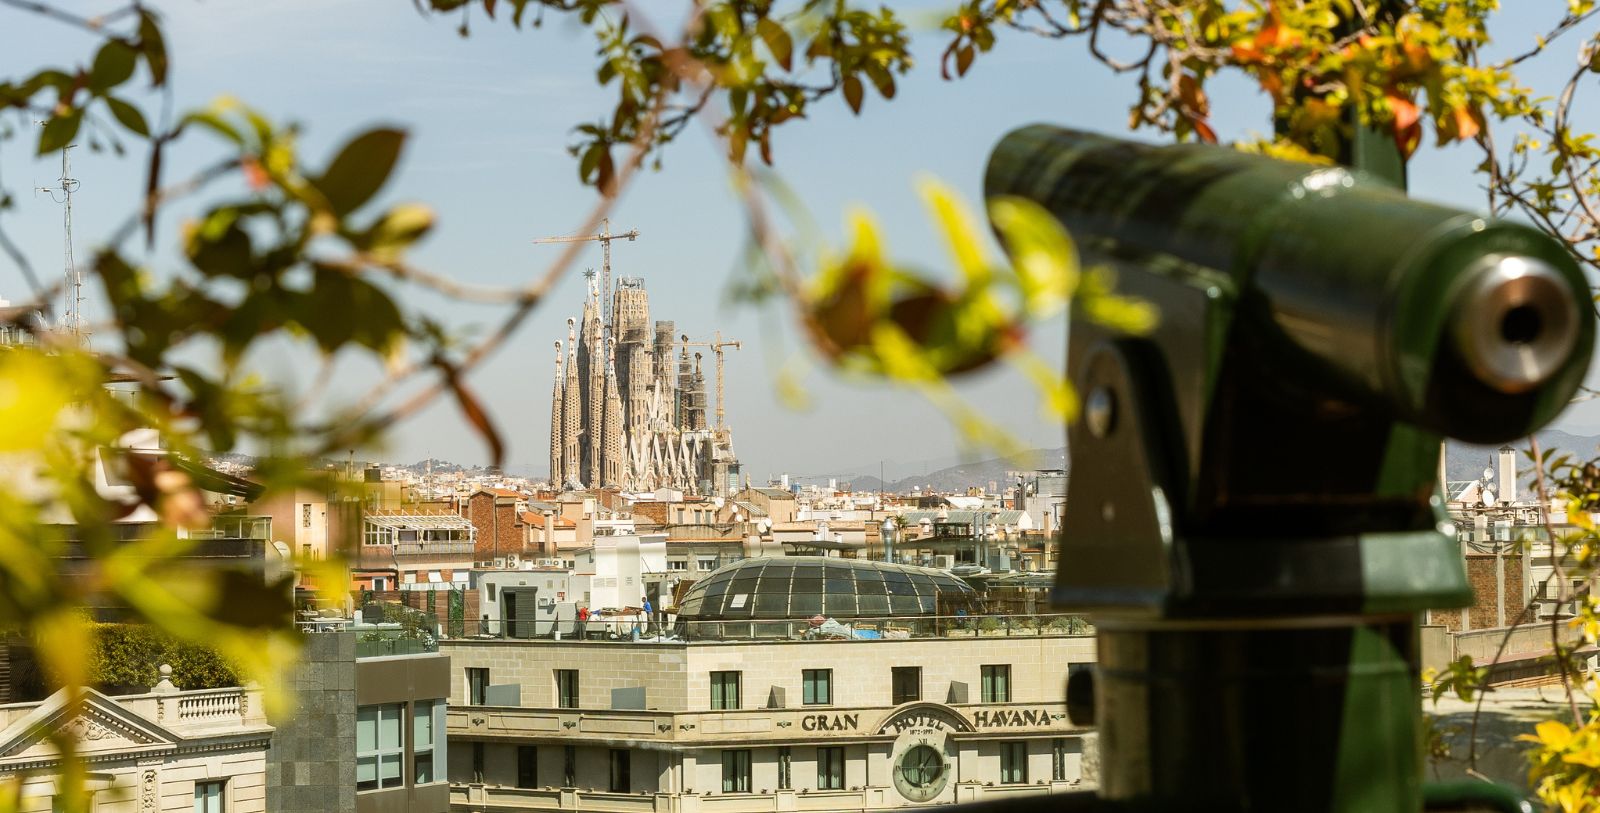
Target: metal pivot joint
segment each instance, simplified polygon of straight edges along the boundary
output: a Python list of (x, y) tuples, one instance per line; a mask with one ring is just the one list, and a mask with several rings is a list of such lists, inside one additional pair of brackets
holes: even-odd
[(1091, 613), (1099, 633), (1098, 676), (1068, 688), (1074, 719), (1092, 716), (1100, 730), (1101, 797), (1081, 809), (1414, 813), (1471, 797), (1423, 788), (1416, 615), (1424, 609), (1465, 605), (1471, 597), (1454, 539), (1435, 495), (1434, 476), (1442, 437), (1493, 444), (1521, 437), (1553, 420), (1583, 379), (1595, 340), (1585, 281), (1564, 247), (1530, 228), (1410, 199), (1386, 183), (1350, 169), (1284, 162), (1205, 145), (1154, 146), (1037, 125), (1007, 135), (990, 159), (985, 192), (1036, 201), (1069, 229), (1086, 265), (1112, 269), (1119, 293), (1146, 299), (1159, 308), (1159, 325), (1146, 337), (1121, 336), (1078, 316), (1071, 321), (1067, 373), (1086, 405), (1068, 432), (1072, 460), (1055, 597), (1063, 607)]

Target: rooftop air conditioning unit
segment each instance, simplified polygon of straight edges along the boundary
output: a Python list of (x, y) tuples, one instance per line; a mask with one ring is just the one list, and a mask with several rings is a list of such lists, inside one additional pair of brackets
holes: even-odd
[(937, 569), (948, 570), (952, 569), (955, 565), (955, 558), (953, 555), (946, 554), (933, 556), (933, 567)]
[(503, 569), (507, 567), (507, 559), (504, 557), (500, 557), (493, 560), (493, 566), (498, 569)]

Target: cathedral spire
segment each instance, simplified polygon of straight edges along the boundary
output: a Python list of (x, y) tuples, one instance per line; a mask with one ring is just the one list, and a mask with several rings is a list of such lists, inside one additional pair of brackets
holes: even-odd
[(549, 480), (553, 489), (559, 490), (564, 480), (563, 464), (564, 440), (562, 430), (563, 425), (562, 416), (563, 387), (565, 379), (563, 345), (558, 339), (554, 344), (555, 350), (555, 371), (553, 376), (549, 456), (550, 461)]
[(581, 423), (581, 403), (576, 348), (575, 320), (570, 317), (567, 321), (568, 327), (567, 354), (562, 396), (563, 476), (562, 489), (576, 481), (580, 475), (579, 464), (581, 457), (580, 439)]

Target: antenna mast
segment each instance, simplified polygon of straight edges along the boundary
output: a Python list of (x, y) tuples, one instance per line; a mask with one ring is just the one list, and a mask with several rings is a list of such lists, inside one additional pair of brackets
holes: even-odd
[(74, 344), (81, 346), (87, 342), (88, 331), (83, 311), (83, 288), (81, 276), (76, 267), (74, 253), (72, 227), (72, 200), (74, 192), (81, 186), (80, 182), (71, 176), (70, 151), (75, 145), (68, 145), (62, 149), (62, 167), (58, 185), (54, 187), (39, 187), (38, 190), (54, 196), (55, 192), (61, 191), (63, 208), (64, 250), (63, 312), (58, 324), (58, 330), (71, 339)]

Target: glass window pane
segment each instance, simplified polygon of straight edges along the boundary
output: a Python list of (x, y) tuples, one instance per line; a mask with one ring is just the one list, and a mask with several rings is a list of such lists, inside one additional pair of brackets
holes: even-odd
[(857, 597), (852, 594), (845, 595), (829, 594), (826, 598), (825, 605), (826, 609), (824, 614), (831, 616), (853, 616), (858, 615), (857, 602)]
[(886, 592), (886, 585), (881, 579), (877, 580), (871, 580), (859, 579), (856, 584), (859, 595), (884, 595)]
[(864, 595), (858, 596), (859, 612), (862, 616), (883, 616), (889, 614), (889, 598), (884, 595)]
[(374, 706), (367, 706), (358, 708), (357, 727), (357, 752), (369, 752), (377, 749), (377, 726), (378, 708)]
[(376, 787), (377, 771), (377, 756), (364, 756), (357, 759), (357, 775), (358, 789), (363, 790)]
[(400, 716), (402, 706), (396, 704), (379, 707), (380, 714), (378, 728), (378, 746), (380, 750), (390, 750), (402, 747)]
[(919, 599), (915, 596), (906, 596), (896, 595), (890, 597), (892, 614), (897, 615), (907, 614), (907, 615), (920, 613)]
[(433, 705), (431, 701), (421, 701), (414, 704), (413, 709), (413, 721), (414, 725), (413, 742), (413, 747), (418, 750), (426, 749), (433, 745)]
[(917, 594), (914, 585), (908, 582), (888, 581), (887, 584), (888, 592), (893, 595), (902, 596), (913, 596)]
[(786, 617), (788, 609), (788, 591), (765, 592), (766, 587), (763, 592), (756, 595), (756, 613), (761, 616), (778, 618)]
[(803, 617), (807, 618), (822, 612), (823, 608), (822, 595), (818, 593), (797, 593), (791, 596), (791, 616), (798, 618)]
[(379, 769), (381, 786), (388, 787), (399, 784), (400, 780), (402, 755), (398, 753), (380, 755)]
[(419, 753), (414, 756), (415, 774), (414, 784), (427, 784), (433, 782), (433, 754), (429, 753)]
[(796, 593), (819, 593), (823, 592), (823, 580), (820, 578), (806, 578), (794, 578), (792, 590)]
[(856, 584), (854, 579), (850, 578), (848, 573), (842, 574), (831, 574), (825, 581), (826, 592), (830, 594), (854, 594), (856, 590)]

